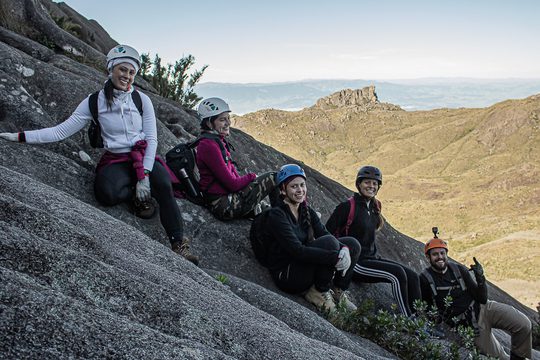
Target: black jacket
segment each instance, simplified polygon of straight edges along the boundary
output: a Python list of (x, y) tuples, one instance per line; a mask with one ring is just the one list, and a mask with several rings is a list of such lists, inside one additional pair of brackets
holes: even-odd
[[(452, 326), (463, 323), (467, 325), (472, 325), (471, 321), (470, 306), (474, 300), (473, 308), (476, 318), (478, 318), (479, 309), (479, 305), (487, 303), (487, 286), (485, 280), (480, 284), (476, 283), (471, 276), (467, 268), (462, 265), (458, 264), (458, 268), (465, 283), (466, 289), (462, 290), (458, 280), (450, 268), (443, 274), (436, 272), (430, 267), (426, 269), (432, 276), (436, 287), (451, 287), (452, 289), (447, 291), (437, 290), (437, 296), (434, 297), (428, 280), (423, 273), (420, 276), (420, 281), (423, 300), (430, 305), (436, 305), (440, 316), (441, 320)], [(447, 307), (444, 300), (447, 296), (451, 296), (452, 300), (451, 305)], [(453, 317), (460, 317), (461, 314), (462, 321), (453, 322)]]
[[(356, 205), (354, 218), (349, 230), (348, 236), (352, 236), (358, 240), (361, 246), (361, 253), (359, 259), (372, 258), (377, 258), (377, 249), (375, 239), (375, 233), (380, 220), (378, 211), (375, 205), (375, 199), (371, 200), (368, 207), (367, 199), (363, 197), (359, 194), (355, 192), (354, 197)], [(350, 204), (348, 200), (339, 204), (335, 209), (326, 223), (326, 227), (330, 233), (335, 234), (339, 230), (344, 228), (347, 222), (350, 209)]]
[[(302, 218), (299, 218), (297, 222), (288, 205), (281, 201), (278, 205), (270, 210), (266, 224), (265, 230), (272, 240), (270, 246), (268, 256), (269, 270), (278, 270), (284, 268), (292, 262), (300, 262), (331, 265), (335, 265), (338, 260), (338, 251), (330, 250), (307, 246), (308, 240), (308, 229), (304, 228)], [(321, 222), (315, 211), (309, 206), (311, 222), (315, 238), (330, 234)]]

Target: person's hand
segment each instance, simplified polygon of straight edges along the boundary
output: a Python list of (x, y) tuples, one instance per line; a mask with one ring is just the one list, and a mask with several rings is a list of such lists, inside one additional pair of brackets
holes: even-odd
[(335, 267), (337, 271), (341, 271), (343, 276), (345, 275), (345, 274), (348, 270), (351, 264), (351, 259), (349, 249), (347, 246), (343, 246), (339, 252), (338, 255), (338, 261)]
[(144, 179), (138, 181), (136, 185), (136, 196), (137, 200), (142, 201), (146, 201), (150, 199), (151, 195), (150, 184), (149, 177), (145, 175)]
[(485, 280), (484, 271), (482, 266), (477, 260), (474, 256), (473, 258), (474, 264), (470, 266), (470, 268), (474, 273), (478, 284), (479, 283), (483, 283)]
[(14, 142), (18, 142), (19, 140), (19, 134), (17, 133), (0, 133), (0, 138), (2, 138), (2, 139)]

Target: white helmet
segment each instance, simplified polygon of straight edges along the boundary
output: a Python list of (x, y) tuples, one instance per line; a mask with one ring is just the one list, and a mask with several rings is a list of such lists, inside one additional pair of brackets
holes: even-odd
[(208, 98), (201, 101), (198, 107), (198, 112), (202, 120), (203, 119), (217, 115), (218, 115), (224, 112), (231, 112), (228, 104), (223, 100), (214, 96), (213, 98)]
[(117, 45), (108, 52), (107, 57), (107, 64), (116, 59), (124, 58), (131, 59), (138, 65), (139, 69), (141, 65), (140, 56), (137, 50), (127, 45)]

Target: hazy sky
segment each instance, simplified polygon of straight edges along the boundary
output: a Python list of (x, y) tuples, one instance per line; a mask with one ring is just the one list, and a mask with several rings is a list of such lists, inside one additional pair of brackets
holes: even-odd
[(65, 0), (67, 4), (86, 17), (98, 21), (116, 41), (133, 46), (143, 52), (158, 53), (165, 62), (172, 62), (188, 54), (195, 56), (197, 68), (205, 64), (209, 65), (202, 82), (265, 82), (336, 78), (347, 79), (396, 79), (425, 77), (528, 78), (540, 78), (540, 0), (379, 0), (375, 1), (353, 0), (299, 0), (226, 0), (164, 1)]

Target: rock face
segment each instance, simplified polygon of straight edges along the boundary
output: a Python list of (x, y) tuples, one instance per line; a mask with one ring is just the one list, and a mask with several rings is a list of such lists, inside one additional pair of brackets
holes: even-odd
[[(206, 209), (178, 200), (185, 222), (186, 235), (192, 239), (193, 252), (202, 257), (200, 269), (171, 252), (158, 219), (141, 220), (129, 213), (126, 206), (102, 207), (93, 196), (93, 171), (101, 151), (90, 148), (84, 130), (62, 142), (43, 145), (18, 144), (0, 140), (0, 332), (0, 352), (3, 358), (32, 359), (36, 358), (261, 359), (383, 359), (395, 357), (369, 341), (338, 330), (321, 317), (301, 297), (284, 294), (276, 289), (267, 272), (254, 259), (248, 240), (249, 221), (218, 222)], [(24, 36), (0, 27), (0, 132), (35, 129), (55, 125), (67, 118), (79, 102), (102, 85), (105, 78), (102, 72), (57, 52)], [(158, 117), (159, 154), (163, 154), (178, 142), (190, 139), (197, 134), (198, 120), (190, 112), (148, 90)], [(294, 160), (258, 142), (243, 132), (232, 130), (240, 170), (249, 169), (261, 174)], [(422, 268), (421, 244), (399, 233), (389, 225), (378, 235), (382, 255), (408, 264), (416, 269)], [(306, 168), (312, 206), (321, 211), (324, 221), (338, 202), (350, 195), (349, 191), (315, 171)], [(351, 292), (356, 299), (373, 298), (380, 307), (388, 308), (392, 301), (389, 285), (354, 285)], [(31, 7), (43, 19), (49, 16), (38, 1), (25, 0), (24, 9), (17, 9), (18, 2), (2, 1), (2, 9), (22, 13)], [(524, 308), (507, 295), (493, 288), (491, 296)], [(214, 278), (219, 274), (229, 279), (225, 286)], [(21, 27), (32, 27), (23, 15)], [(53, 38), (61, 44), (68, 35)]]
[(360, 89), (345, 89), (322, 98), (316, 102), (315, 107), (322, 109), (329, 109), (340, 108), (350, 106), (361, 107), (367, 109), (397, 110), (401, 110), (400, 107), (392, 104), (380, 103), (377, 96), (374, 85), (373, 85)]

